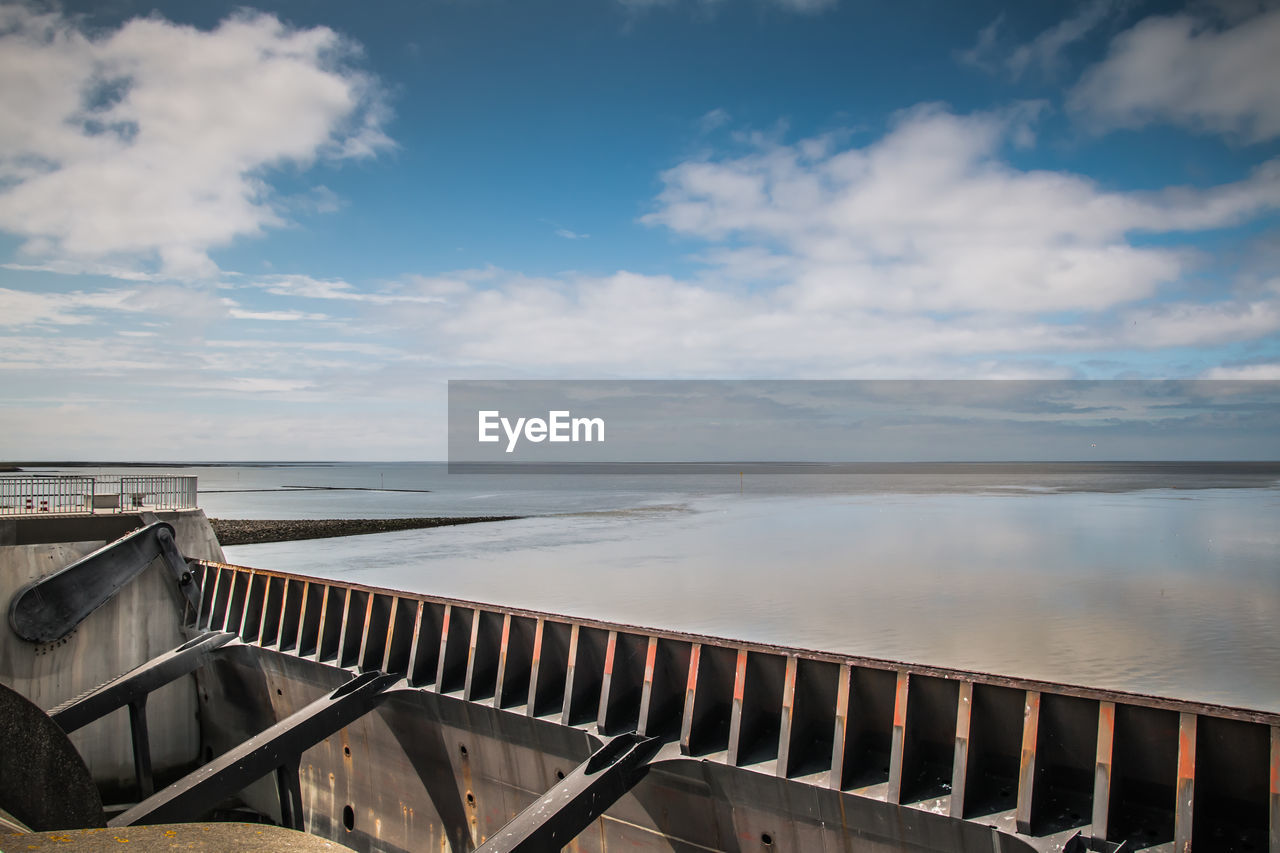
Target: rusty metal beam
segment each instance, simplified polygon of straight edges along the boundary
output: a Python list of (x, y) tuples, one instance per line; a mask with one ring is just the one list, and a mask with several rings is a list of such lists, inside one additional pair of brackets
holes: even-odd
[(1027, 691), (1024, 712), (1024, 721), (1019, 771), (1016, 814), (1015, 818), (1017, 831), (1022, 834), (1031, 834), (1034, 802), (1034, 788), (1036, 772), (1036, 760), (1041, 698), (1039, 691)]
[(656, 637), (650, 636), (647, 643), (638, 723), (637, 728), (637, 734), (645, 735), (648, 727), (648, 720), (652, 704), (653, 685), (657, 654), (658, 641)]
[(899, 671), (896, 678), (889, 774), (885, 801), (896, 805), (901, 802), (903, 780), (904, 760), (910, 677), (907, 671)]
[(1197, 718), (1195, 714), (1185, 712), (1180, 715), (1177, 769), (1174, 853), (1191, 853), (1193, 826), (1196, 752)]
[(1106, 841), (1108, 833), (1115, 722), (1115, 703), (1103, 701), (1099, 705), (1099, 715), (1095, 769), (1095, 782), (1093, 798), (1091, 827), (1092, 841), (1095, 848)]
[(681, 753), (685, 755), (691, 754), (691, 742), (699, 668), (702, 648), (701, 643), (694, 643), (691, 648), (685, 700), (681, 722), (680, 743)]
[(727, 763), (732, 766), (737, 765), (741, 743), (742, 718), (745, 695), (746, 674), (749, 652), (745, 649), (738, 649), (736, 658), (730, 727), (727, 757)]
[(607, 714), (614, 677), (614, 669), (619, 636), (618, 631), (613, 630), (608, 633), (603, 668), (602, 684), (596, 710), (596, 722), (598, 730), (605, 732), (607, 725)]

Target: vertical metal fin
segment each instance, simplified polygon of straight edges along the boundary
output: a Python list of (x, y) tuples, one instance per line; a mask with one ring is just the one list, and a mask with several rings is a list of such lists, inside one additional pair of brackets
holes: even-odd
[(648, 727), (648, 720), (652, 703), (653, 684), (658, 644), (657, 636), (650, 636), (647, 643), (645, 663), (637, 733), (644, 736)]
[(837, 695), (834, 724), (832, 753), (828, 781), (828, 787), (834, 790), (840, 790), (843, 786), (843, 767), (846, 744), (852, 675), (852, 666), (846, 663), (840, 665), (837, 686)]
[(1193, 821), (1196, 753), (1197, 717), (1194, 713), (1184, 712), (1180, 714), (1178, 746), (1175, 824), (1175, 853), (1191, 853)]
[(575, 622), (571, 627), (564, 694), (561, 716), (561, 725), (570, 725), (572, 699), (577, 657), (580, 639), (580, 625)]
[(748, 653), (746, 649), (738, 649), (736, 661), (727, 758), (727, 762), (731, 767), (737, 764), (741, 735), (743, 703), (745, 694), (745, 687)]
[(886, 802), (897, 804), (901, 802), (908, 702), (909, 696), (909, 672), (898, 670), (896, 679), (889, 777), (886, 793)]
[(1099, 713), (1091, 833), (1095, 846), (1105, 841), (1108, 835), (1115, 715), (1115, 706), (1113, 702), (1103, 701), (1099, 705)]
[(502, 707), (502, 700), (504, 688), (511, 631), (512, 615), (506, 612), (503, 617), (499, 647), (498, 664), (494, 693), (491, 705), (496, 708)]
[(798, 660), (795, 655), (787, 655), (784, 678), (777, 754), (778, 754), (776, 775), (785, 779), (790, 771), (790, 745), (792, 728), (794, 720), (795, 700)]
[(545, 617), (538, 617), (536, 621), (534, 641), (531, 656), (531, 665), (526, 714), (531, 717), (535, 715), (540, 669), (545, 631)]
[(1027, 691), (1024, 709), (1024, 721), (1019, 770), (1016, 815), (1016, 828), (1019, 833), (1028, 835), (1032, 834), (1032, 825), (1036, 768), (1037, 741), (1039, 728), (1040, 696), (1039, 691)]
[(700, 643), (694, 643), (691, 648), (689, 667), (686, 689), (686, 694), (681, 723), (680, 744), (681, 753), (689, 756), (700, 660), (702, 647)]
[(962, 819), (964, 815), (969, 751), (969, 738), (974, 684), (964, 680), (959, 686), (952, 785), (949, 816)]
[(597, 725), (600, 731), (605, 731), (608, 723), (607, 717), (608, 713), (610, 694), (613, 683), (613, 673), (618, 641), (618, 633), (615, 629), (608, 632), (603, 671), (603, 678), (597, 711)]

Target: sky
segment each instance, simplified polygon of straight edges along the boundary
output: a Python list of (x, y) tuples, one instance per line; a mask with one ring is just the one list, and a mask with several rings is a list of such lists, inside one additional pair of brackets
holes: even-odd
[(132, 460), (443, 459), (447, 379), (950, 379), (1280, 379), (1280, 3), (1245, 0), (1033, 2), (826, 0), (420, 0), (416, 2), (0, 4), (0, 458)]

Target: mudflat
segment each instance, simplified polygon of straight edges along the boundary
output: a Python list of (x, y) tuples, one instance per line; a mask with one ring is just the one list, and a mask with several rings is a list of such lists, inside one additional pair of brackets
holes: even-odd
[(364, 519), (294, 519), (248, 520), (210, 518), (210, 522), (221, 545), (226, 546), (349, 536), (462, 524), (514, 520), (521, 516), (468, 516), (464, 517), (432, 517)]

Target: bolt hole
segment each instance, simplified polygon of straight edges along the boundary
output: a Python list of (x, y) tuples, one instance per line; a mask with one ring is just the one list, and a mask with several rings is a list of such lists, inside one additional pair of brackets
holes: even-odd
[(344, 746), (344, 754), (345, 756), (349, 756), (351, 755), (351, 751), (349, 746)]
[(470, 791), (466, 795), (466, 801), (468, 806), (475, 806), (475, 800), (474, 796)]
[(773, 840), (772, 836), (768, 833), (763, 833), (761, 836), (761, 841), (764, 846), (769, 847), (773, 846)]
[(352, 831), (354, 828), (355, 818), (354, 811), (351, 805), (344, 805), (343, 812), (343, 825), (347, 831)]
[(556, 770), (555, 774), (558, 781), (561, 781), (566, 777), (562, 770)]
[(276, 690), (278, 696), (282, 696), (283, 694), (282, 689), (278, 688), (277, 691)]
[(465, 758), (468, 754), (467, 747), (464, 745), (460, 745), (459, 750), (460, 748), (460, 755)]

